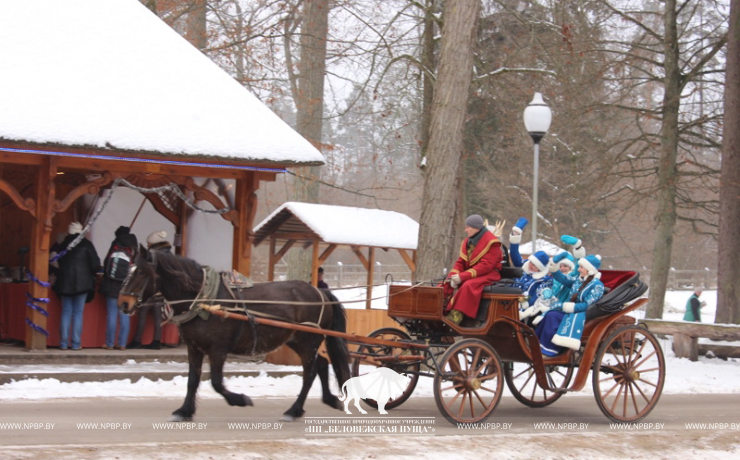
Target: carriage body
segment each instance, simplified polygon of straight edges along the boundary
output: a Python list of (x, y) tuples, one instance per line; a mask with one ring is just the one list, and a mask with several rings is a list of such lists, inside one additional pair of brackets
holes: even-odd
[[(609, 419), (620, 422), (633, 422), (644, 418), (657, 403), (663, 385), (666, 365), (658, 341), (627, 314), (646, 304), (647, 298), (635, 299), (646, 291), (636, 272), (603, 270), (601, 276), (609, 294), (589, 309), (580, 349), (567, 351), (555, 357), (543, 357), (533, 328), (518, 320), (519, 300), (523, 293), (505, 282), (485, 288), (477, 317), (456, 325), (443, 316), (444, 299), (443, 288), (438, 286), (389, 285), (388, 315), (396, 320), (408, 333), (383, 329), (370, 337), (394, 338), (400, 342), (412, 341), (429, 344), (429, 349), (423, 359), (412, 360), (408, 352), (394, 352), (386, 348), (381, 354), (396, 354), (398, 358), (394, 363), (392, 356), (386, 356), (383, 365), (410, 376), (427, 376), (435, 378), (435, 399), (443, 415), (454, 423), (479, 422), (490, 416), (499, 401), (504, 380), (517, 400), (530, 407), (544, 407), (556, 402), (564, 393), (583, 390), (592, 369), (594, 392), (598, 405)], [(408, 391), (385, 407), (395, 407), (411, 396)], [(357, 374), (359, 367), (357, 359), (352, 369)]]

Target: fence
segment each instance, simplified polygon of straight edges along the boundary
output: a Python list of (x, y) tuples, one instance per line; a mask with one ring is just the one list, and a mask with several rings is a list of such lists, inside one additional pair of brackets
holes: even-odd
[[(363, 265), (359, 264), (346, 264), (338, 263), (336, 264), (327, 264), (323, 265), (324, 271), (324, 281), (331, 287), (336, 287), (363, 286), (367, 284), (367, 273)], [(391, 276), (394, 281), (399, 281), (403, 280), (408, 281), (411, 279), (411, 272), (408, 266), (404, 264), (383, 264), (377, 261), (374, 268), (374, 284), (384, 283), (387, 276)], [(275, 265), (275, 280), (285, 280), (287, 275), (287, 264), (281, 264)]]
[(703, 287), (706, 289), (717, 289), (717, 271), (708, 269), (698, 270), (672, 270), (669, 271), (667, 287), (670, 290), (677, 290), (692, 289), (696, 287)]

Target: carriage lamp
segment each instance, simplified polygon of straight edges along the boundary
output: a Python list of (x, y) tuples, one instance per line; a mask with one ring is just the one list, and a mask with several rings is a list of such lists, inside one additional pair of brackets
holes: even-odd
[(525, 108), (523, 116), (525, 126), (534, 143), (534, 162), (533, 189), (532, 234), (532, 255), (537, 251), (537, 246), (538, 188), (539, 156), (539, 144), (541, 140), (547, 132), (550, 126), (552, 118), (552, 113), (549, 107), (544, 101), (541, 93), (536, 92), (530, 104)]

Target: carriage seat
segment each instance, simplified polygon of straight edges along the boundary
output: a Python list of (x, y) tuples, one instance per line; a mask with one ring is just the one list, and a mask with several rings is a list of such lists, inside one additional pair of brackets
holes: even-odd
[(501, 270), (501, 279), (490, 285), (485, 286), (482, 293), (493, 294), (522, 294), (521, 288), (513, 287), (514, 279), (521, 277), (523, 273), (522, 269), (518, 267), (503, 267)]
[(512, 280), (521, 277), (524, 273), (521, 267), (504, 266), (500, 271), (502, 280)]
[(639, 278), (639, 273), (633, 271), (611, 270), (602, 270), (602, 281), (605, 287), (604, 294), (600, 300), (588, 307), (586, 314), (586, 320), (589, 321), (604, 316), (621, 311), (630, 302), (643, 295), (647, 290), (647, 286)]

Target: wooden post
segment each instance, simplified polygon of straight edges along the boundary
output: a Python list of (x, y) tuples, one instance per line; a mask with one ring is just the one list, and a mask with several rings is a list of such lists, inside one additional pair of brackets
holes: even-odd
[(698, 339), (699, 338), (680, 333), (673, 333), (673, 350), (676, 356), (680, 358), (688, 358), (692, 361), (698, 361)]
[(187, 253), (188, 227), (187, 222), (188, 220), (189, 208), (184, 200), (180, 200), (179, 213), (179, 224), (176, 228), (176, 231), (179, 236), (179, 246), (176, 246), (176, 254), (187, 258)]
[(375, 249), (374, 247), (370, 247), (369, 249), (367, 269), (367, 284), (366, 305), (366, 309), (370, 309), (372, 301), (372, 286), (374, 282)]
[[(35, 221), (32, 228), (29, 270), (38, 279), (42, 281), (49, 281), (49, 257), (50, 237), (52, 230), (52, 208), (55, 198), (55, 181), (57, 170), (57, 159), (52, 157), (46, 157), (37, 170), (36, 186)], [(25, 332), (25, 346), (28, 351), (46, 350), (47, 338), (43, 333), (37, 331), (27, 324)], [(40, 328), (45, 330), (47, 326), (46, 316), (39, 312), (24, 305), (17, 308), (25, 308), (27, 319)], [(49, 289), (33, 281), (29, 281), (29, 294), (36, 298), (49, 298)], [(40, 306), (48, 310), (48, 304), (36, 302)]]
[(275, 265), (277, 261), (275, 252), (276, 246), (276, 238), (275, 234), (271, 234), (269, 244), (268, 270), (268, 281), (270, 282), (274, 281), (274, 275)]
[(312, 244), (313, 246), (312, 251), (312, 255), (311, 284), (316, 287), (318, 283), (318, 269), (320, 265), (319, 258), (320, 243), (319, 239), (314, 239)]
[(256, 191), (259, 185), (259, 181), (253, 172), (248, 172), (245, 177), (236, 180), (235, 201), (235, 207), (238, 214), (236, 221), (234, 223), (232, 267), (244, 275), (249, 276), (251, 271), (251, 246), (254, 218), (257, 205), (257, 200)]

